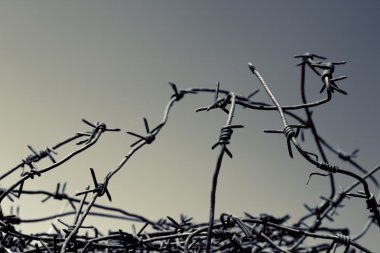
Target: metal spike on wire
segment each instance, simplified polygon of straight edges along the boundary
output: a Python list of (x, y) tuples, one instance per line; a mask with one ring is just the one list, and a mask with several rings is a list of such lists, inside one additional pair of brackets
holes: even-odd
[(95, 173), (94, 169), (92, 168), (90, 168), (90, 170), (94, 185), (94, 189), (91, 189), (80, 192), (75, 195), (78, 196), (88, 193), (98, 193), (98, 196), (103, 196), (105, 193), (110, 202), (112, 201), (112, 198), (107, 187), (108, 187), (109, 178), (108, 180), (107, 176), (105, 180), (103, 183), (98, 183)]
[[(96, 143), (100, 135), (108, 131), (116, 132), (121, 129), (108, 129), (104, 123), (94, 124), (87, 120), (82, 120), (92, 130), (84, 133), (79, 133), (41, 151), (37, 151), (28, 144), (31, 154), (17, 165), (0, 176), (2, 180), (20, 169), (24, 170), (17, 182), (8, 187), (0, 189), (0, 202), (4, 199), (17, 202), (11, 196), (37, 195), (45, 205), (53, 201), (68, 201), (74, 210), (32, 219), (20, 217), (19, 208), (14, 212), (13, 206), (8, 214), (0, 207), (0, 224), (1, 250), (8, 252), (90, 252), (123, 252), (127, 251), (142, 252), (148, 251), (161, 252), (252, 252), (330, 252), (341, 246), (345, 253), (352, 249), (368, 253), (373, 252), (356, 241), (367, 234), (371, 226), (380, 225), (379, 206), (380, 195), (375, 198), (366, 180), (373, 178), (375, 173), (380, 171), (380, 165), (370, 170), (361, 169), (363, 176), (344, 169), (346, 165), (358, 164), (353, 162), (357, 155), (358, 148), (349, 155), (340, 149), (332, 151), (345, 165), (339, 166), (318, 160), (318, 155), (303, 149), (297, 142), (296, 138), (302, 130), (310, 127), (310, 123), (297, 115), (297, 109), (314, 107), (323, 104), (317, 101), (300, 105), (280, 106), (266, 83), (253, 65), (249, 65), (250, 71), (257, 76), (276, 106), (249, 100), (258, 90), (247, 96), (240, 96), (231, 91), (221, 90), (219, 81), (215, 89), (205, 88), (195, 88), (179, 90), (174, 83), (169, 82), (173, 92), (165, 111), (163, 121), (151, 130), (146, 118), (143, 119), (146, 134), (127, 133), (139, 139), (131, 145), (131, 150), (122, 160), (116, 169), (111, 169), (102, 183), (98, 182), (95, 172), (91, 167), (90, 172), (94, 187), (78, 193), (85, 196), (80, 199), (65, 193), (66, 184), (57, 183), (55, 190), (23, 190), (24, 183), (58, 167)], [(213, 104), (196, 111), (210, 111), (214, 109), (221, 109), (228, 114), (227, 124), (221, 128), (218, 142), (212, 148), (221, 147), (213, 177), (210, 201), (210, 214), (208, 223), (198, 223), (182, 215), (177, 219), (168, 216), (164, 219), (153, 221), (141, 215), (131, 213), (126, 210), (96, 203), (98, 197), (105, 195), (112, 201), (108, 188), (112, 176), (122, 168), (133, 154), (146, 144), (152, 144), (161, 128), (165, 126), (173, 104), (180, 101), (189, 94), (213, 93)], [(214, 219), (216, 188), (218, 176), (224, 153), (232, 158), (232, 152), (227, 148), (234, 129), (244, 126), (231, 124), (235, 105), (257, 110), (279, 110), (283, 124), (283, 130), (264, 130), (269, 133), (280, 133), (285, 134), (289, 156), (293, 158), (293, 147), (307, 162), (328, 173), (314, 172), (310, 174), (309, 181), (314, 174), (324, 176), (332, 174), (350, 176), (353, 180), (353, 184), (338, 194), (329, 197), (321, 196), (323, 202), (319, 204), (303, 204), (307, 210), (306, 214), (298, 219), (292, 224), (288, 223), (290, 215), (275, 217), (269, 214), (253, 215), (245, 212), (245, 217), (239, 218), (223, 212), (219, 221)], [(365, 201), (363, 210), (368, 209), (370, 215), (362, 230), (356, 235), (350, 235), (348, 228), (334, 227), (334, 216), (346, 209), (342, 202), (350, 198), (357, 198)], [(332, 77), (336, 66), (346, 62), (322, 62), (327, 58), (311, 53), (306, 53), (295, 57), (303, 61), (299, 64), (303, 68), (308, 65), (317, 75), (322, 77), (322, 91), (327, 90), (328, 94), (335, 91), (346, 94), (335, 84), (346, 76)], [(90, 216), (114, 220), (126, 220), (141, 224), (139, 231), (132, 225), (132, 231), (118, 229), (103, 234), (96, 226), (86, 226), (82, 223)], [(40, 233), (24, 234), (18, 227), (26, 223), (36, 223), (46, 221), (51, 223), (53, 234)], [(81, 146), (60, 160), (57, 154), (57, 149), (74, 141)], [(326, 147), (332, 147), (322, 137), (311, 131), (311, 135), (318, 140), (322, 140)], [(41, 166), (38, 162), (47, 157), (52, 163), (46, 167)], [(63, 235), (58, 227), (52, 221), (57, 220), (65, 226)], [(316, 237), (321, 241), (309, 246), (307, 239)], [(63, 221), (64, 217), (74, 217), (74, 226)], [(285, 117), (291, 117), (300, 124), (288, 124)], [(82, 233), (82, 228), (90, 228), (92, 233)], [(86, 201), (86, 195), (93, 192), (91, 200)], [(328, 96), (325, 102), (329, 102), (332, 96)], [(362, 190), (354, 189), (360, 185)], [(232, 106), (227, 110), (227, 104)], [(222, 93), (226, 97), (219, 97)]]

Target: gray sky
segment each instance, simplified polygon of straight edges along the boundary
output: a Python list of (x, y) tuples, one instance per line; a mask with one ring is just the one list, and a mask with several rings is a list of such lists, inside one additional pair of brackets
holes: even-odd
[[(202, 87), (213, 88), (218, 80), (222, 87), (247, 96), (261, 86), (246, 66), (249, 61), (254, 61), (282, 105), (300, 103), (299, 72), (294, 55), (308, 51), (323, 55), (333, 61), (346, 60), (347, 64), (336, 68), (337, 75), (347, 75), (348, 79), (340, 82), (340, 87), (348, 92), (348, 96), (335, 93), (332, 102), (313, 111), (319, 132), (335, 147), (340, 145), (348, 152), (360, 147), (359, 162), (369, 169), (377, 164), (380, 139), (378, 132), (379, 124), (378, 75), (380, 52), (379, 15), (380, 5), (378, 1), (286, 1), (83, 1), (1, 1), (0, 6), (0, 95), (2, 172), (15, 165), (28, 154), (27, 144), (39, 149), (53, 145), (79, 131), (87, 130), (80, 118), (85, 118), (93, 122), (100, 121), (127, 131), (143, 132), (143, 117), (147, 117), (152, 126), (159, 123), (166, 105), (172, 93), (167, 81), (174, 81), (179, 88)], [(195, 113), (196, 108), (210, 104), (213, 98), (212, 93), (187, 97), (173, 109), (168, 126), (163, 129), (155, 143), (146, 147), (134, 156), (119, 175), (113, 179), (110, 188), (113, 198), (112, 205), (155, 219), (169, 215), (176, 218), (182, 212), (201, 221), (208, 218), (209, 194), (217, 152), (209, 148), (217, 141), (220, 128), (225, 125), (226, 115), (219, 111)], [(304, 213), (303, 202), (316, 206), (320, 201), (319, 196), (328, 194), (328, 179), (315, 177), (309, 186), (305, 185), (307, 176), (316, 169), (309, 165), (297, 154), (293, 160), (288, 157), (285, 139), (281, 136), (263, 134), (262, 129), (281, 129), (281, 121), (276, 113), (238, 109), (234, 120), (235, 124), (244, 124), (245, 128), (234, 132), (230, 148), (234, 154), (233, 160), (225, 159), (219, 181), (217, 200), (217, 213), (226, 211), (241, 216), (245, 210), (255, 215), (265, 212), (280, 216), (290, 213), (295, 219)], [(44, 188), (54, 190), (57, 182), (68, 181), (68, 193), (75, 193), (91, 183), (89, 167), (94, 167), (101, 178), (122, 159), (135, 139), (123, 133), (115, 134), (109, 133), (94, 148), (57, 170), (25, 184), (26, 189)], [(350, 226), (354, 235), (368, 215), (362, 201), (351, 201), (337, 219), (339, 226)], [(20, 205), (21, 217), (28, 218), (55, 213), (60, 207), (60, 203), (45, 204), (41, 212), (39, 200), (26, 198), (12, 205)], [(321, 99), (319, 78), (309, 72), (310, 99)], [(362, 242), (373, 250), (379, 233), (374, 227)], [(121, 225), (96, 218), (92, 223), (104, 227)], [(270, 101), (263, 90), (255, 97), (259, 101)], [(351, 179), (343, 177), (337, 180), (343, 187), (350, 184)], [(11, 181), (3, 180), (0, 187), (8, 187)], [(332, 154), (331, 162), (340, 164)], [(130, 229), (129, 224), (121, 224), (123, 228)], [(36, 227), (24, 227), (33, 231)]]

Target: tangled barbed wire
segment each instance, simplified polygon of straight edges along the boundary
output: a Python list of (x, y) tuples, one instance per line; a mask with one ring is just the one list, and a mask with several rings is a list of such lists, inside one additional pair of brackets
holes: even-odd
[[(40, 177), (84, 152), (96, 143), (107, 132), (121, 132), (120, 128), (108, 128), (104, 122), (94, 124), (87, 120), (82, 121), (91, 129), (86, 132), (79, 132), (51, 147), (38, 151), (28, 145), (31, 153), (17, 165), (0, 175), (0, 181), (21, 170), (20, 178), (8, 187), (0, 189), (0, 205), (5, 201), (19, 201), (25, 195), (41, 195), (43, 204), (50, 199), (68, 202), (73, 210), (35, 219), (24, 219), (19, 216), (18, 210), (7, 215), (0, 208), (0, 252), (175, 252), (295, 252), (299, 253), (324, 252), (334, 252), (340, 246), (344, 252), (374, 252), (357, 242), (373, 226), (380, 226), (379, 203), (380, 193), (376, 198), (367, 181), (371, 180), (376, 188), (380, 187), (374, 175), (380, 170), (380, 164), (368, 170), (355, 161), (358, 149), (347, 155), (341, 148), (336, 149), (319, 134), (312, 116), (311, 108), (327, 103), (331, 100), (335, 91), (347, 95), (345, 91), (338, 87), (337, 82), (346, 78), (345, 76), (334, 77), (335, 67), (346, 62), (321, 62), (327, 58), (315, 54), (307, 53), (295, 57), (302, 60), (298, 65), (301, 69), (301, 90), (302, 104), (284, 106), (280, 104), (264, 79), (253, 64), (249, 62), (249, 70), (256, 76), (273, 103), (269, 104), (252, 100), (257, 90), (247, 96), (239, 95), (232, 91), (221, 89), (218, 81), (216, 88), (200, 88), (178, 89), (175, 83), (170, 82), (173, 93), (165, 109), (162, 121), (157, 126), (150, 128), (147, 118), (143, 118), (146, 133), (141, 135), (127, 130), (126, 133), (139, 139), (130, 145), (131, 149), (115, 168), (111, 169), (101, 183), (94, 169), (89, 169), (95, 188), (87, 188), (73, 197), (65, 193), (66, 183), (57, 183), (56, 191), (42, 190), (26, 190), (28, 182), (36, 176)], [(215, 169), (211, 184), (209, 219), (207, 223), (197, 223), (182, 215), (179, 221), (169, 217), (154, 221), (140, 215), (107, 205), (96, 204), (97, 199), (105, 195), (111, 203), (112, 197), (108, 187), (112, 179), (125, 165), (133, 155), (147, 144), (152, 144), (160, 132), (168, 122), (169, 115), (174, 104), (181, 101), (185, 96), (200, 93), (214, 93), (214, 100), (209, 106), (198, 108), (197, 112), (220, 109), (227, 114), (226, 124), (221, 127), (219, 139), (212, 149), (219, 148)], [(219, 174), (225, 154), (232, 158), (234, 154), (228, 149), (234, 130), (244, 127), (239, 124), (232, 124), (236, 106), (257, 110), (265, 110), (278, 111), (282, 124), (281, 130), (264, 130), (268, 133), (280, 133), (285, 136), (289, 157), (294, 158), (294, 149), (309, 163), (317, 169), (309, 175), (309, 181), (313, 175), (329, 176), (331, 195), (321, 197), (322, 203), (313, 208), (304, 203), (307, 213), (292, 224), (289, 223), (290, 215), (277, 217), (267, 214), (255, 216), (245, 212), (245, 217), (237, 217), (231, 214), (223, 213), (217, 220), (215, 216), (216, 192)], [(365, 207), (369, 212), (368, 220), (359, 234), (351, 235), (349, 229), (333, 227), (333, 223), (326, 224), (325, 220), (332, 221), (338, 210), (343, 208), (342, 202), (352, 198), (365, 199)], [(114, 219), (128, 220), (143, 225), (139, 231), (124, 231), (120, 229), (104, 234), (95, 226), (85, 226), (84, 222), (88, 216), (98, 216)], [(325, 98), (312, 102), (307, 101), (305, 90), (305, 76), (308, 67), (316, 74), (321, 77)], [(27, 223), (36, 223), (50, 220), (53, 230), (49, 232), (39, 232), (31, 234), (21, 233), (20, 226)], [(308, 130), (318, 150), (318, 154), (305, 150), (300, 144), (298, 137), (303, 138)], [(351, 186), (339, 192), (336, 189), (335, 176), (345, 175), (354, 179)], [(358, 170), (354, 172), (330, 163), (327, 159), (326, 152), (330, 152), (347, 165)], [(61, 147), (74, 142), (78, 147), (61, 159), (58, 155)], [(318, 238), (318, 242), (311, 246), (305, 243), (306, 238)], [(50, 164), (42, 168), (37, 167), (41, 160), (50, 159)], [(61, 218), (69, 216), (75, 217), (73, 223), (64, 222)], [(288, 117), (299, 122), (298, 124), (288, 124)], [(63, 226), (58, 226), (53, 223), (57, 220)], [(303, 110), (306, 116), (300, 116)], [(360, 186), (361, 190), (353, 191)]]

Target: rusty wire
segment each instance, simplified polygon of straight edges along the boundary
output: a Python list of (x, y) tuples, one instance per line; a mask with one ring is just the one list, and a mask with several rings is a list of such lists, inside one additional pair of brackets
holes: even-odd
[[(147, 118), (143, 119), (146, 134), (140, 134), (129, 131), (125, 132), (137, 138), (131, 145), (130, 151), (124, 156), (116, 167), (110, 170), (100, 183), (94, 169), (89, 169), (94, 183), (93, 188), (86, 188), (76, 195), (81, 197), (70, 196), (65, 193), (66, 183), (62, 184), (58, 183), (55, 191), (41, 190), (26, 190), (29, 181), (55, 169), (90, 148), (107, 132), (117, 132), (121, 130), (108, 128), (104, 123), (92, 123), (83, 118), (83, 122), (92, 129), (70, 137), (49, 148), (38, 151), (28, 145), (31, 154), (22, 160), (19, 164), (0, 175), (0, 181), (20, 170), (20, 178), (8, 187), (0, 189), (0, 205), (4, 200), (14, 201), (26, 195), (41, 195), (43, 204), (49, 200), (68, 201), (73, 211), (35, 218), (20, 218), (18, 212), (7, 215), (0, 208), (0, 252), (178, 252), (295, 252), (299, 253), (316, 252), (332, 252), (341, 246), (345, 252), (356, 249), (366, 252), (373, 252), (356, 241), (365, 236), (369, 228), (376, 223), (380, 228), (380, 217), (378, 207), (380, 195), (375, 198), (366, 180), (371, 180), (375, 187), (379, 186), (374, 174), (380, 170), (380, 164), (369, 171), (355, 160), (357, 151), (347, 154), (340, 149), (336, 149), (319, 134), (310, 109), (329, 102), (333, 97), (334, 91), (346, 95), (345, 91), (338, 87), (336, 82), (345, 79), (345, 76), (334, 77), (335, 67), (346, 62), (321, 62), (327, 58), (310, 53), (306, 53), (295, 57), (301, 59), (301, 90), (302, 104), (282, 106), (254, 65), (249, 64), (249, 69), (258, 79), (274, 104), (251, 100), (258, 90), (247, 96), (240, 95), (228, 90), (220, 89), (220, 83), (214, 88), (200, 88), (178, 89), (175, 83), (170, 82), (173, 93), (165, 109), (162, 121), (157, 126), (150, 128)], [(211, 186), (209, 219), (207, 223), (197, 223), (182, 215), (179, 221), (169, 217), (155, 221), (142, 216), (114, 207), (96, 204), (97, 200), (105, 194), (110, 202), (112, 198), (108, 188), (111, 180), (124, 166), (135, 153), (147, 144), (152, 144), (160, 132), (168, 122), (170, 112), (175, 103), (180, 102), (187, 94), (214, 93), (214, 100), (211, 105), (196, 110), (209, 112), (214, 109), (220, 109), (228, 114), (226, 125), (221, 127), (218, 141), (212, 148), (220, 147)], [(265, 130), (270, 133), (283, 133), (286, 139), (289, 157), (294, 158), (293, 147), (307, 161), (317, 169), (309, 175), (329, 175), (331, 194), (327, 197), (321, 196), (322, 202), (314, 208), (305, 203), (307, 213), (292, 224), (288, 224), (289, 214), (282, 217), (274, 217), (268, 214), (256, 216), (246, 213), (245, 217), (240, 218), (229, 214), (222, 214), (219, 220), (215, 219), (216, 193), (218, 179), (224, 155), (233, 156), (228, 147), (234, 130), (244, 126), (232, 124), (236, 105), (254, 110), (278, 111), (282, 122), (282, 130)], [(338, 228), (324, 221), (332, 221), (338, 210), (344, 211), (342, 202), (352, 198), (363, 198), (370, 215), (361, 232), (352, 236), (348, 228)], [(120, 229), (103, 235), (95, 226), (83, 226), (84, 222), (88, 216), (96, 216), (112, 219), (126, 220), (142, 224), (140, 231), (127, 232)], [(305, 76), (307, 67), (322, 79), (322, 92), (326, 92), (325, 98), (312, 102), (307, 101), (305, 90)], [(54, 233), (37, 232), (32, 234), (23, 234), (19, 228), (25, 223), (36, 223), (51, 220)], [(319, 154), (307, 151), (301, 147), (297, 136), (309, 130)], [(345, 175), (353, 179), (353, 185), (337, 193), (334, 177)], [(326, 156), (328, 150), (359, 172), (355, 172), (329, 163)], [(59, 160), (56, 156), (59, 148), (76, 140), (79, 147)], [(65, 216), (75, 216), (74, 223), (68, 224), (59, 219), (64, 228), (59, 229), (52, 221)], [(38, 163), (48, 158), (51, 164), (41, 169), (37, 168)], [(312, 246), (305, 243), (306, 238), (318, 238), (319, 242)], [(289, 125), (286, 117), (291, 117), (301, 124)], [(302, 110), (306, 113), (306, 119), (298, 114)], [(353, 192), (361, 184), (362, 190)]]

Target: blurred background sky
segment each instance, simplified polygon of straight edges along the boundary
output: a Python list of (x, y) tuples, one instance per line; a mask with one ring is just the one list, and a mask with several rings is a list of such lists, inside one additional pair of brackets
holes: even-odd
[[(339, 145), (348, 152), (360, 147), (358, 162), (369, 169), (379, 162), (379, 102), (380, 87), (378, 82), (380, 50), (380, 1), (368, 1), (193, 1), (5, 1), (0, 1), (0, 113), (2, 120), (0, 128), (1, 172), (6, 171), (30, 153), (26, 146), (31, 145), (36, 149), (42, 149), (89, 128), (81, 122), (81, 117), (93, 122), (104, 122), (111, 127), (120, 127), (124, 133), (107, 133), (94, 147), (58, 169), (26, 183), (24, 189), (44, 189), (54, 191), (58, 182), (68, 181), (67, 193), (73, 194), (91, 184), (89, 167), (95, 168), (100, 179), (124, 157), (135, 140), (124, 131), (144, 132), (142, 117), (147, 117), (152, 127), (160, 122), (166, 105), (172, 93), (168, 81), (175, 82), (179, 88), (202, 87), (214, 88), (217, 82), (221, 81), (221, 87), (245, 95), (262, 87), (248, 69), (247, 62), (252, 61), (264, 77), (282, 105), (300, 103), (299, 70), (295, 65), (299, 62), (292, 56), (308, 51), (322, 55), (333, 61), (346, 60), (348, 64), (336, 67), (336, 75), (347, 75), (349, 79), (339, 82), (340, 87), (348, 92), (348, 97), (334, 92), (332, 102), (313, 110), (318, 131), (335, 147)], [(211, 181), (218, 152), (209, 149), (218, 139), (220, 128), (225, 124), (226, 116), (221, 110), (195, 113), (196, 108), (211, 104), (213, 93), (187, 97), (175, 105), (167, 125), (152, 145), (146, 146), (131, 159), (117, 177), (113, 178), (109, 188), (113, 198), (112, 205), (156, 220), (167, 215), (178, 218), (181, 213), (194, 217), (196, 221), (207, 221)], [(294, 159), (289, 158), (283, 136), (264, 134), (263, 129), (282, 129), (278, 113), (243, 110), (238, 108), (233, 123), (246, 125), (244, 129), (235, 131), (230, 146), (235, 158), (224, 160), (220, 175), (217, 196), (217, 215), (226, 211), (240, 216), (246, 211), (254, 215), (268, 213), (279, 216), (290, 214), (295, 219), (306, 212), (302, 203), (314, 206), (321, 202), (320, 196), (329, 194), (329, 179), (316, 176), (306, 187), (308, 174), (317, 171), (297, 154)], [(41, 205), (40, 199), (23, 196), (19, 202), (11, 203), (5, 199), (3, 209), (8, 212), (11, 205), (20, 207), (20, 216), (25, 219), (57, 213), (63, 204), (51, 201)], [(359, 232), (368, 215), (364, 201), (348, 201), (337, 220), (337, 226), (350, 226), (352, 235)], [(99, 218), (87, 222), (102, 228), (121, 228), (128, 231), (131, 224)], [(307, 80), (309, 85), (309, 99), (321, 98), (319, 91), (322, 85), (318, 77), (309, 72)], [(378, 249), (379, 230), (375, 226), (361, 242), (373, 250)], [(49, 223), (22, 226), (23, 231), (47, 231)], [(353, 181), (343, 176), (336, 179), (339, 185), (346, 187)], [(0, 182), (1, 187), (8, 187), (19, 174)], [(263, 89), (254, 99), (270, 102)], [(311, 151), (316, 151), (310, 139), (304, 145)], [(331, 163), (341, 164), (333, 155), (329, 155)], [(99, 203), (109, 204), (107, 199), (100, 199)], [(371, 185), (374, 194), (379, 192)], [(65, 155), (69, 148), (58, 155)]]

